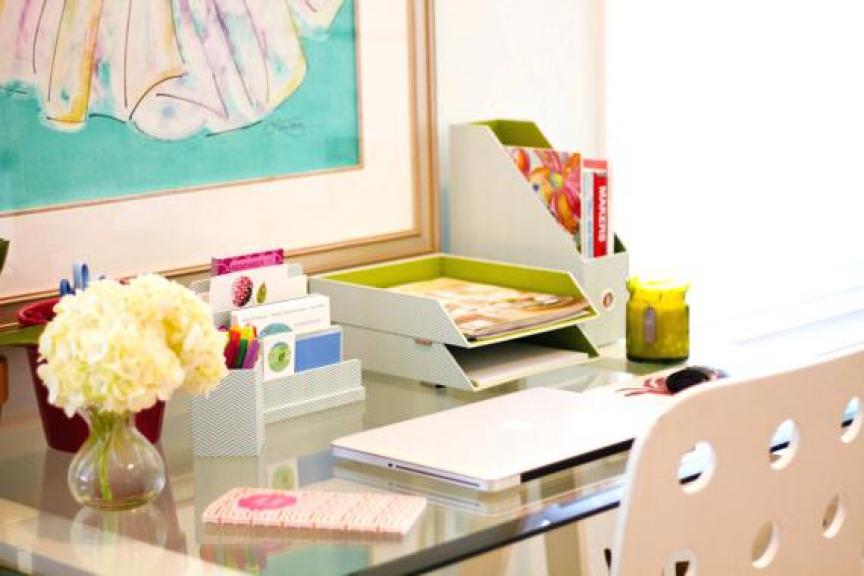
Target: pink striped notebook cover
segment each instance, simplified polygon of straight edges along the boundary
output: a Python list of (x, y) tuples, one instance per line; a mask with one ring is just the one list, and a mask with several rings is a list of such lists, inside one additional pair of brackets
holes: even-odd
[(426, 507), (426, 499), (422, 497), (387, 493), (366, 493), (313, 491), (286, 491), (263, 488), (238, 487), (229, 491), (209, 505), (202, 514), (203, 522), (210, 524), (334, 530), (399, 534), (405, 534), (415, 523)]

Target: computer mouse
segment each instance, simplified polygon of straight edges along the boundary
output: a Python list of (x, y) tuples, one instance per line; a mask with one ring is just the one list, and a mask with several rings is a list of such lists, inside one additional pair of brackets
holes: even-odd
[(669, 374), (666, 378), (666, 387), (670, 393), (675, 394), (695, 385), (708, 381), (728, 376), (721, 370), (699, 366), (689, 366)]

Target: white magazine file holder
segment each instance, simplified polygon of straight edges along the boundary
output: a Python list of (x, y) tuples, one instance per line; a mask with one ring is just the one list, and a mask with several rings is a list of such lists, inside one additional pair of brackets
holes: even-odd
[(452, 125), (450, 129), (450, 171), (449, 186), (450, 250), (456, 254), (569, 271), (578, 281), (591, 301), (597, 305), (600, 317), (582, 327), (586, 335), (595, 345), (604, 345), (624, 337), (627, 299), (626, 281), (630, 257), (620, 239), (615, 237), (613, 254), (599, 258), (582, 258), (568, 233), (558, 224), (513, 162), (504, 146), (552, 147), (533, 122), (508, 120), (494, 120), (487, 122)]

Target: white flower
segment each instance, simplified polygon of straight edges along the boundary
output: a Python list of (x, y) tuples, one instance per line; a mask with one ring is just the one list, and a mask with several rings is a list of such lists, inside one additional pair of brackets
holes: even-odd
[(110, 280), (94, 281), (86, 291), (62, 299), (55, 308), (56, 316), (47, 326), (40, 339), (39, 350), (44, 363), (37, 369), (49, 392), (49, 402), (62, 408), (70, 416), (82, 408), (90, 407), (119, 414), (138, 411), (150, 407), (158, 400), (167, 400), (180, 385), (192, 393), (203, 393), (215, 386), (226, 373), (222, 351), (224, 340), (214, 328), (208, 307), (189, 290), (157, 275), (144, 275), (133, 280), (126, 286)]

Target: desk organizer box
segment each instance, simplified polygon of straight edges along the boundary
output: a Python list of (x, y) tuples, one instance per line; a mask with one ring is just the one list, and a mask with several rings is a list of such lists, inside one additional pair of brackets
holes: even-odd
[(596, 317), (597, 313), (590, 301), (587, 315), (478, 341), (470, 341), (461, 332), (441, 303), (429, 297), (399, 293), (385, 288), (405, 283), (432, 279), (444, 276), (523, 290), (581, 297), (584, 293), (578, 283), (569, 272), (442, 254), (424, 256), (316, 276), (309, 280), (312, 291), (330, 296), (332, 320), (342, 325), (347, 355), (361, 359), (364, 369), (451, 387), (474, 391), (553, 370), (567, 368), (597, 356), (597, 350), (583, 332), (582, 323)]
[[(190, 408), (193, 454), (198, 457), (254, 456), (262, 453), (265, 437), (265, 424), (286, 420), (365, 399), (360, 361), (353, 359), (263, 382), (260, 370), (231, 370), (226, 378), (208, 395), (190, 398)], [(198, 293), (207, 292), (210, 281), (204, 280), (192, 284), (191, 289)], [(226, 323), (230, 312), (214, 314), (214, 323), (218, 326)]]
[(585, 334), (597, 345), (607, 344), (624, 337), (627, 299), (626, 281), (630, 258), (620, 238), (615, 237), (613, 254), (600, 258), (583, 258), (576, 248), (570, 235), (558, 225), (514, 163), (504, 146), (553, 148), (533, 121), (493, 120), (467, 124), (452, 125), (450, 129), (450, 251), (464, 255), (570, 271), (584, 288), (589, 299), (599, 306), (599, 319), (584, 326)]

